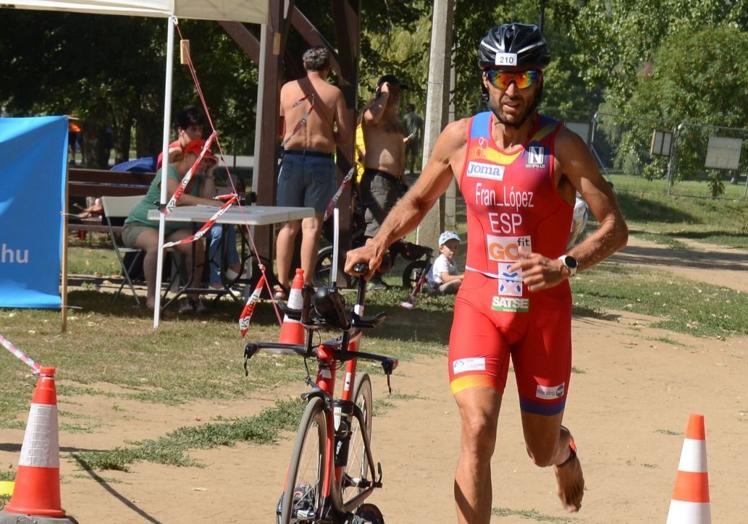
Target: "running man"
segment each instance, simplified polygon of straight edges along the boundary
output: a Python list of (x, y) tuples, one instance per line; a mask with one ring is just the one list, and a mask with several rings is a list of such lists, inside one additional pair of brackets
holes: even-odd
[(286, 222), (279, 232), (276, 244), (277, 275), (280, 286), (275, 289), (276, 298), (286, 299), (296, 234), (302, 230), (301, 260), (306, 282), (312, 283), (324, 212), (336, 189), (336, 167), (332, 156), (338, 143), (344, 151), (347, 143), (351, 143), (353, 133), (346, 117), (347, 109), (342, 91), (327, 81), (330, 72), (329, 51), (323, 46), (309, 48), (301, 57), (307, 76), (283, 84), (280, 94), (280, 107), (282, 146), (283, 150), (277, 189), (277, 206), (315, 207), (315, 216), (298, 221)]
[[(585, 143), (560, 123), (537, 113), (543, 90), (543, 69), (551, 61), (547, 45), (537, 26), (512, 23), (492, 28), (481, 41), (478, 54), (482, 75), (481, 88), (491, 110), (449, 124), (442, 133), (423, 172), (411, 190), (398, 203), (375, 236), (365, 246), (347, 253), (346, 271), (359, 262), (368, 263), (370, 275), (379, 264), (389, 244), (414, 229), (455, 176), (467, 207), (467, 254), (465, 278), (456, 298), (449, 348), (449, 378), (461, 418), (461, 446), (454, 487), (459, 523), (489, 523), (492, 495), (490, 461), (495, 447), (498, 419), (510, 358), (516, 375), (526, 449), (536, 466), (554, 468), (562, 504), (572, 512), (580, 509), (585, 485), (571, 432), (561, 425), (568, 391), (571, 366), (571, 293), (568, 280), (626, 245), (628, 230), (609, 185), (601, 176)], [(575, 190), (581, 193), (601, 227), (566, 253), (565, 248), (571, 224)]]

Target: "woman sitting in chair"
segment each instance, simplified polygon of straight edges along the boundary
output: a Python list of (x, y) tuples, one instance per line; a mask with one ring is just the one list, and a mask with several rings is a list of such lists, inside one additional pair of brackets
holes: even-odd
[[(141, 202), (134, 207), (125, 221), (122, 233), (122, 241), (125, 246), (144, 250), (143, 268), (147, 286), (147, 307), (152, 310), (155, 305), (156, 281), (158, 246), (158, 221), (148, 220), (148, 211), (159, 208), (162, 173), (160, 169)], [(181, 181), (197, 159), (205, 143), (203, 139), (196, 139), (189, 142), (181, 151), (177, 150), (170, 152), (167, 170), (167, 202), (177, 189)], [(212, 199), (215, 187), (198, 175), (192, 178), (177, 205), (207, 205), (220, 207), (222, 202)], [(177, 251), (183, 256), (190, 281), (199, 282), (204, 261), (205, 245), (202, 238), (194, 248), (196, 260), (193, 260), (193, 246), (189, 244), (176, 246)], [(193, 235), (192, 227), (165, 222), (165, 241), (177, 241)], [(205, 307), (196, 295), (191, 295), (179, 312), (184, 312), (188, 307), (199, 312), (204, 311)], [(202, 162), (215, 162), (215, 158), (209, 151)]]

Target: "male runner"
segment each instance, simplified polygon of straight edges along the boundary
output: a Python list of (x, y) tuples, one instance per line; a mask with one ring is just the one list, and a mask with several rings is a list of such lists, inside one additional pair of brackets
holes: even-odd
[[(459, 523), (489, 523), (492, 494), (490, 461), (495, 447), (499, 411), (511, 356), (519, 391), (522, 424), (527, 451), (537, 466), (554, 466), (561, 502), (573, 512), (580, 508), (585, 484), (570, 431), (561, 425), (569, 384), (571, 364), (571, 294), (568, 280), (626, 245), (628, 231), (610, 187), (600, 175), (585, 143), (561, 124), (536, 112), (543, 90), (543, 69), (551, 61), (547, 45), (537, 26), (512, 23), (491, 29), (480, 43), (479, 56), (482, 89), (491, 110), (448, 125), (442, 133), (421, 176), (388, 216), (377, 235), (361, 248), (347, 253), (346, 270), (361, 262), (368, 262), (371, 274), (382, 259), (388, 245), (414, 228), (455, 177), (466, 202), (468, 227), (466, 273), (456, 300), (449, 346), (449, 377), (461, 418), (461, 447), (454, 486)], [(571, 222), (575, 190), (581, 193), (600, 224), (598, 230), (565, 253)]]

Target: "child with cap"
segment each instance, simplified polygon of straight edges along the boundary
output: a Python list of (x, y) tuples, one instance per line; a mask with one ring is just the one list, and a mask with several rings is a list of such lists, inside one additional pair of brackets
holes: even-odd
[(454, 259), (460, 243), (460, 238), (458, 234), (453, 231), (444, 231), (439, 237), (438, 241), (440, 254), (434, 262), (428, 276), (428, 281), (431, 288), (434, 292), (446, 294), (452, 294), (456, 293), (462, 282), (464, 275), (458, 274)]

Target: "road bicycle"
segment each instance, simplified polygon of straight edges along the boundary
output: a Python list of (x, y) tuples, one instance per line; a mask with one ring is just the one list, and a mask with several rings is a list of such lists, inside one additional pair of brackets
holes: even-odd
[[(357, 284), (357, 300), (351, 313), (346, 309), (344, 299), (335, 284), (321, 287), (315, 292), (312, 286), (306, 285), (302, 291), (302, 310), (284, 309), (289, 318), (300, 320), (305, 329), (305, 345), (274, 343), (248, 343), (245, 348), (245, 371), (252, 356), (261, 350), (304, 357), (307, 373), (306, 382), (312, 389), (301, 396), (307, 403), (300, 421), (277, 512), (277, 524), (364, 524), (385, 524), (378, 506), (364, 502), (376, 488), (382, 488), (382, 468), (373, 458), (371, 446), (373, 405), (371, 381), (367, 373), (356, 377), (356, 367), (359, 360), (380, 362), (390, 387), (390, 376), (398, 364), (398, 359), (359, 351), (362, 329), (377, 327), (385, 318), (384, 312), (368, 318), (363, 316), (366, 287), (365, 278), (359, 277)], [(337, 338), (317, 344), (313, 342), (316, 332), (322, 328), (333, 329), (341, 333)], [(344, 363), (342, 395), (336, 399), (335, 388), (340, 363)], [(316, 378), (312, 380), (308, 363), (310, 359), (317, 360)], [(362, 274), (368, 269), (364, 263), (354, 267), (354, 272)]]

